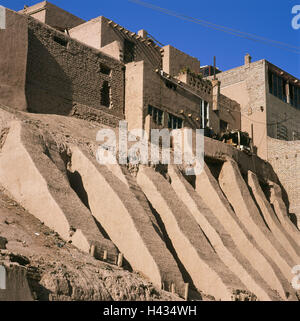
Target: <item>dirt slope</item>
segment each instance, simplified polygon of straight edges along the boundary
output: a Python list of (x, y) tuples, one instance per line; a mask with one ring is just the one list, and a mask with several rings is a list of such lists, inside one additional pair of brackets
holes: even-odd
[(4, 189), (0, 187), (0, 236), (7, 238), (6, 250), (0, 250), (0, 264), (6, 261), (16, 262), (25, 267), (28, 273), (28, 279), (32, 292), (33, 298), (37, 300), (150, 300), (180, 300), (180, 298), (168, 292), (162, 291), (156, 288), (142, 276), (103, 262), (99, 261), (80, 251), (70, 244), (64, 242), (55, 232), (51, 230), (12, 200)]

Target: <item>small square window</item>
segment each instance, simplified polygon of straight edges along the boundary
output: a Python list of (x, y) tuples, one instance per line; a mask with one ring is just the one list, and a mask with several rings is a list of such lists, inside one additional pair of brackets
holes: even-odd
[(106, 75), (110, 75), (111, 71), (112, 70), (108, 67), (102, 64), (100, 66), (100, 72)]
[(53, 40), (57, 43), (65, 47), (67, 47), (68, 43), (69, 42), (65, 39), (57, 36), (53, 36)]

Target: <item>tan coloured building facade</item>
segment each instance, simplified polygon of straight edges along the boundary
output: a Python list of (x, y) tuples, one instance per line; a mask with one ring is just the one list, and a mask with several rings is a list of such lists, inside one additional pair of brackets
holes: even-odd
[[(264, 61), (251, 64), (249, 55), (241, 69), (220, 73), (219, 79), (202, 79), (199, 60), (169, 46), (161, 47), (143, 29), (136, 35), (102, 16), (85, 23), (56, 7), (44, 2), (19, 13), (6, 9), (6, 30), (0, 30), (0, 40), (3, 50), (0, 55), (0, 185), (1, 207), (9, 221), (3, 222), (0, 235), (10, 230), (7, 249), (0, 257), (0, 263), (7, 259), (15, 249), (30, 256), (30, 261), (40, 263), (36, 280), (42, 285), (42, 291), (51, 293), (50, 299), (77, 300), (117, 300), (134, 299), (130, 293), (146, 294), (154, 291), (156, 300), (160, 298), (154, 287), (175, 293), (186, 300), (224, 300), (243, 301), (266, 300), (300, 300), (291, 281), (291, 269), (300, 262), (300, 233), (287, 214), (297, 213), (297, 158), (298, 141), (287, 141), (291, 128), (276, 130), (277, 139), (269, 137), (268, 122), (276, 120), (277, 125), (291, 120), (277, 121), (276, 109), (286, 105), (297, 110), (298, 94), (293, 85), (284, 87), (274, 67)], [(116, 134), (120, 119), (127, 119), (130, 128), (211, 128), (217, 133), (230, 129), (249, 128), (259, 153), (263, 151), (257, 139), (263, 139), (270, 163), (256, 155), (209, 137), (204, 138), (205, 153), (203, 171), (189, 175), (183, 172), (190, 169), (190, 164), (122, 164), (118, 162), (106, 164), (99, 162), (99, 140), (95, 141), (101, 128)], [(138, 272), (152, 287), (132, 285), (120, 267)], [(20, 280), (26, 285), (20, 290), (24, 298), (31, 298), (26, 281), (29, 264), (25, 264)], [(111, 280), (108, 266), (96, 265), (95, 259), (118, 266), (117, 277)], [(16, 289), (15, 275), (20, 272), (7, 265), (9, 289)], [(26, 246), (21, 246), (15, 236), (23, 235), (22, 227), (32, 236)], [(60, 236), (50, 243), (44, 229), (47, 225)], [(39, 220), (33, 224), (32, 218), (20, 226), (25, 210)], [(4, 299), (21, 299), (15, 291), (8, 291)], [(57, 270), (49, 269), (57, 261), (65, 262)], [(2, 193), (8, 191), (7, 200), (3, 204)], [(32, 298), (43, 299), (36, 291)], [(54, 290), (53, 283), (63, 286)], [(29, 290), (37, 291), (37, 283)], [(122, 282), (128, 287), (123, 292)], [(278, 100), (268, 105), (273, 98)], [(162, 146), (161, 151), (170, 151)], [(56, 254), (51, 256), (51, 247)]]
[(251, 57), (246, 54), (244, 65), (216, 74), (221, 83), (221, 93), (237, 101), (241, 106), (241, 129), (249, 133), (257, 152), (258, 156), (270, 162), (280, 179), (284, 188), (289, 196), (290, 212), (296, 215), (300, 222), (300, 165), (299, 161), (300, 141), (300, 80), (265, 60), (260, 60), (255, 62), (251, 62)]
[(25, 5), (23, 10), (20, 10), (19, 13), (29, 15), (34, 18), (48, 25), (57, 29), (63, 30), (72, 28), (80, 24), (84, 23), (84, 20), (50, 3), (46, 1), (44, 1), (29, 7)]
[[(130, 31), (102, 16), (86, 22), (45, 1), (16, 13), (8, 10), (8, 27), (0, 36), (4, 42), (12, 33), (16, 35), (16, 41), (5, 49), (10, 52), (16, 51), (19, 57), (16, 64), (11, 63), (15, 58), (3, 53), (3, 65), (9, 65), (12, 70), (4, 70), (1, 82), (7, 87), (2, 87), (1, 103), (8, 105), (12, 105), (19, 109), (37, 113), (53, 113), (67, 115), (89, 113), (99, 121), (115, 127), (118, 120), (126, 118), (129, 129), (137, 128), (144, 129), (147, 115), (151, 118), (148, 122), (147, 128), (211, 128), (217, 134), (224, 125), (230, 129), (240, 129), (240, 105), (220, 93), (219, 83), (202, 79), (199, 60), (169, 45), (161, 47), (144, 29), (136, 33)], [(18, 89), (14, 84), (9, 84), (12, 78), (19, 79)], [(39, 104), (42, 98), (44, 104)]]
[(299, 126), (300, 108), (300, 80), (287, 73), (265, 60), (251, 62), (251, 57), (246, 54), (244, 65), (236, 68), (219, 73), (217, 77), (221, 84), (221, 93), (237, 101), (241, 106), (241, 126), (242, 130), (248, 132), (253, 139), (254, 146), (256, 146), (258, 155), (264, 159), (268, 159), (268, 152), (267, 137), (289, 141), (295, 140), (299, 140), (300, 124)]
[[(200, 61), (196, 58), (189, 55), (169, 45), (162, 47), (143, 29), (136, 33), (132, 32), (104, 17), (100, 16), (69, 30), (70, 36), (119, 60), (125, 64), (125, 117), (128, 122), (129, 129), (145, 128), (146, 115), (150, 114), (151, 118), (148, 122), (147, 128), (179, 128), (183, 127), (198, 128), (210, 127), (219, 134), (221, 119), (227, 123), (229, 129), (240, 129), (239, 104), (219, 94), (218, 88), (213, 89), (213, 84), (209, 81), (203, 80), (200, 74)], [(217, 111), (213, 111), (213, 96), (215, 101)], [(218, 87), (219, 83), (215, 83), (214, 87)]]
[(0, 100), (2, 104), (13, 107), (19, 110), (37, 113), (67, 115), (87, 113), (92, 113), (97, 120), (112, 126), (117, 126), (118, 119), (124, 119), (124, 64), (117, 60), (93, 48), (83, 44), (71, 38), (65, 33), (59, 31), (27, 15), (21, 15), (6, 8), (6, 16), (7, 26), (0, 34), (0, 42), (6, 44), (1, 52), (0, 64), (2, 72), (0, 76), (1, 87), (0, 92)]
[[(1, 52), (0, 99), (2, 103), (23, 111), (88, 117), (110, 126), (117, 127), (119, 120), (126, 119), (129, 129), (170, 128), (211, 128), (217, 135), (226, 130), (241, 130), (249, 133), (258, 156), (270, 161), (279, 174), (285, 188), (289, 194), (294, 195), (290, 201), (292, 213), (298, 213), (299, 186), (294, 192), (294, 174), (285, 165), (291, 162), (291, 168), (298, 156), (276, 155), (279, 144), (281, 151), (289, 149), (285, 141), (299, 140), (299, 112), (300, 86), (298, 80), (265, 60), (251, 63), (251, 57), (246, 54), (243, 66), (217, 74), (217, 79), (203, 78), (199, 60), (169, 45), (162, 46), (144, 30), (134, 33), (102, 16), (87, 22), (45, 1), (16, 13), (7, 9), (7, 28), (1, 31), (0, 40), (7, 44)], [(283, 165), (282, 156), (286, 159)], [(14, 41), (10, 41), (12, 33)]]

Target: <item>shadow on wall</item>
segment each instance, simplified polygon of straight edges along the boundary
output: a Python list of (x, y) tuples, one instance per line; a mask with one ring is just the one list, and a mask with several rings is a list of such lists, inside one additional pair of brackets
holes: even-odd
[(299, 224), (298, 226), (298, 222), (296, 214), (292, 213), (289, 213), (289, 217), (293, 224), (298, 228)]
[[(282, 195), (282, 199), (288, 211), (290, 204), (287, 192), (284, 187), (281, 183), (271, 164), (269, 162), (268, 165), (271, 169), (273, 172), (276, 178), (275, 182), (277, 182), (281, 189)], [(268, 201), (270, 202), (270, 194), (271, 196), (270, 188), (269, 184), (265, 182), (263, 183), (260, 179), (260, 185)], [(296, 226), (297, 228), (297, 219), (295, 214), (291, 213), (288, 212), (289, 217), (290, 219)]]
[[(90, 212), (90, 208), (88, 196), (83, 184), (82, 178), (79, 172), (75, 171), (76, 172), (71, 172), (67, 169), (67, 176), (71, 187), (80, 199), (82, 202), (88, 209)], [(106, 231), (101, 224), (91, 213), (92, 218), (93, 217), (94, 221), (103, 237), (108, 240), (112, 240), (111, 239)], [(133, 271), (133, 270), (130, 264), (124, 256), (123, 261), (123, 268), (131, 272)], [(67, 158), (67, 156), (66, 155), (61, 155), (65, 162)]]
[[(63, 47), (68, 45), (65, 43), (54, 43), (53, 47), (57, 45), (62, 47), (56, 56), (50, 53), (46, 46), (36, 37), (33, 30), (29, 29), (29, 40), (26, 85), (26, 96), (28, 108), (28, 112), (37, 113), (49, 114), (68, 115), (72, 109), (73, 105), (73, 92), (71, 80), (69, 78), (62, 69), (58, 59), (64, 59), (64, 57), (57, 57), (63, 55)], [(52, 37), (49, 32), (48, 37)], [(54, 49), (53, 52), (57, 52)]]

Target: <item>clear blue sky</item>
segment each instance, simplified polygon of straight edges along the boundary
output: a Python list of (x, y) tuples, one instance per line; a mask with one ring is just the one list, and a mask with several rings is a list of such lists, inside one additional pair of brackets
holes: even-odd
[[(64, 9), (86, 20), (103, 15), (132, 31), (136, 32), (140, 29), (145, 29), (163, 44), (170, 44), (200, 60), (201, 65), (212, 64), (214, 55), (217, 55), (217, 64), (220, 69), (226, 70), (243, 64), (243, 58), (246, 53), (250, 53), (254, 60), (266, 59), (300, 79), (300, 55), (275, 47), (241, 38), (192, 23), (183, 21), (177, 18), (146, 8), (125, 0), (52, 0), (51, 2)], [(300, 4), (300, 0), (253, 0), (249, 1), (239, 0), (158, 0), (144, 0), (152, 4), (169, 9), (178, 13), (236, 29), (300, 47), (300, 29), (294, 30), (291, 25), (292, 15), (291, 10), (294, 5)], [(35, 0), (0, 0), (0, 4), (15, 10), (23, 9), (24, 4), (31, 5), (41, 1)]]

